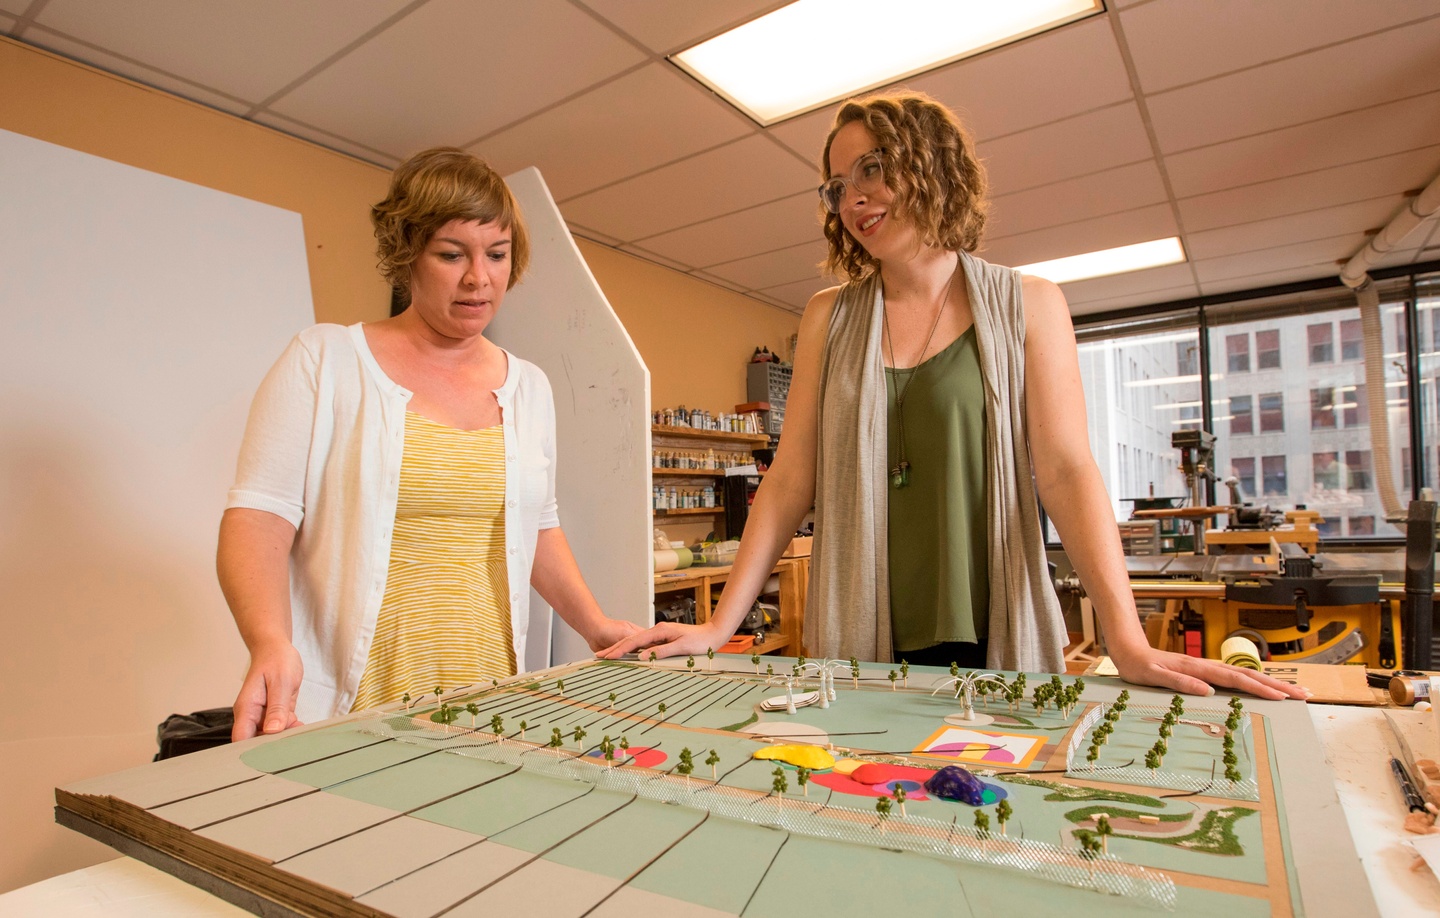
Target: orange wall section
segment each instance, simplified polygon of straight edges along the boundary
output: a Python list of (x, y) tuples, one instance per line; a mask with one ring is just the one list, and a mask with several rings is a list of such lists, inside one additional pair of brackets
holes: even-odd
[(316, 319), (339, 322), (381, 318), (388, 313), (389, 289), (375, 271), (374, 241), (368, 218), (369, 206), (384, 197), (388, 171), (259, 125), (89, 67), (0, 36), (0, 128), (299, 213), (303, 219)]
[[(736, 404), (746, 402), (746, 367), (755, 348), (763, 345), (781, 357), (788, 356), (787, 340), (798, 331), (799, 316), (620, 251), (583, 239), (577, 239), (582, 254), (651, 371), (651, 408), (684, 406), (718, 413), (733, 411)], [(817, 291), (824, 283), (817, 278)]]

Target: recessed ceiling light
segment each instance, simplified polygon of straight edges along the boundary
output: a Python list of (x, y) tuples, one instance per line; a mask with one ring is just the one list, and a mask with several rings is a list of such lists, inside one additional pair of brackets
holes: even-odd
[(1048, 279), (1056, 283), (1064, 283), (1134, 271), (1184, 262), (1187, 258), (1178, 236), (1082, 254), (1021, 266), (1016, 270)]
[(952, 0), (799, 0), (670, 57), (673, 61), (762, 125), (768, 125), (838, 100), (1102, 11), (1102, 0), (1007, 0), (981, 3)]

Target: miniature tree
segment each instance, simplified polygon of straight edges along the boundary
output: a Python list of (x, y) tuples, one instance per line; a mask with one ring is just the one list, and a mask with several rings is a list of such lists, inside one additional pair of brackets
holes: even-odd
[(551, 748), (561, 748), (563, 745), (563, 739), (561, 729), (558, 727), (554, 727), (552, 731), (551, 739), (547, 745)]
[(1092, 878), (1094, 871), (1094, 862), (1101, 852), (1101, 843), (1096, 837), (1094, 833), (1088, 830), (1077, 830), (1075, 835), (1080, 844), (1079, 856), (1087, 861)]
[(803, 654), (796, 657), (797, 665), (803, 667), (806, 663), (806, 658)]
[(908, 678), (909, 666), (908, 661), (902, 659), (900, 667), (900, 672), (904, 686), (908, 688)]
[(498, 712), (491, 717), (491, 732), (497, 736), (502, 744), (504, 739), (503, 732), (503, 718)]
[(1006, 824), (1013, 814), (1013, 808), (1007, 799), (1001, 799), (996, 806), (996, 819), (1003, 837), (1006, 833)]
[(1099, 756), (1099, 745), (1093, 741), (1087, 752), (1086, 759), (1090, 765), (1090, 769), (1093, 771)]
[(890, 816), (892, 808), (891, 799), (887, 796), (880, 796), (876, 802), (876, 811), (879, 818), (878, 825), (882, 833), (884, 830), (885, 822)]
[(773, 664), (767, 664), (766, 669), (766, 673), (767, 677), (773, 677), (774, 673), (774, 669)]
[(1099, 837), (1103, 852), (1108, 855), (1108, 838), (1114, 833), (1107, 814), (1098, 814), (1096, 818), (1096, 827), (1095, 832)]
[(1160, 762), (1158, 752), (1153, 748), (1145, 752), (1144, 762), (1145, 767), (1153, 772), (1159, 768)]
[(707, 660), (707, 670), (713, 672), (713, 663), (715, 656), (715, 650), (712, 648), (707, 648), (706, 652)]
[(1084, 678), (1078, 677), (1073, 682), (1073, 687), (1078, 696), (1083, 693), (1085, 686)]
[(686, 664), (689, 671), (693, 672), (695, 665), (695, 660), (693, 655), (687, 656), (687, 662)]
[(758, 677), (760, 670), (760, 656), (757, 651), (751, 655), (751, 661), (755, 668), (755, 673)]
[(526, 721), (522, 719), (519, 723), (519, 737), (522, 742), (525, 740), (525, 733), (528, 725)]
[(1158, 759), (1161, 765), (1163, 765), (1163, 758), (1168, 752), (1168, 745), (1165, 739), (1161, 738), (1156, 741), (1154, 748)]
[(1170, 704), (1170, 711), (1178, 718), (1183, 715), (1185, 708), (1183, 697), (1177, 693), (1172, 698)]
[(852, 678), (852, 688), (858, 689), (858, 682), (860, 675), (860, 668), (857, 656), (852, 655), (850, 659), (850, 667)]
[(613, 763), (615, 748), (614, 744), (609, 736), (604, 735), (600, 744), (600, 750), (606, 762), (607, 767), (611, 767)]
[(977, 808), (975, 812), (974, 824), (977, 837), (983, 841), (988, 840), (990, 833), (990, 822), (989, 815), (985, 810)]
[(434, 693), (438, 701), (444, 693), (443, 687), (437, 686), (434, 689)]
[(619, 741), (619, 748), (623, 756), (628, 756), (628, 749), (630, 748), (630, 744), (626, 736), (622, 735)]
[(788, 782), (782, 767), (777, 767), (773, 773), (774, 777), (772, 784), (772, 789), (775, 795), (779, 796), (783, 796), (788, 788)]
[(694, 767), (693, 761), (689, 757), (682, 756), (680, 761), (675, 767), (676, 772), (684, 777), (687, 788), (689, 787), (689, 779)]
[(556, 686), (557, 692), (560, 697), (564, 698), (564, 684), (563, 680), (557, 680)]
[(905, 809), (906, 792), (902, 784), (896, 783), (894, 790), (894, 797), (898, 806), (899, 811), (902, 818), (906, 816)]
[(658, 704), (658, 713), (663, 720), (667, 709), (666, 703), (662, 702)]
[(893, 692), (896, 688), (896, 682), (899, 674), (893, 669), (889, 671), (888, 677), (892, 687)]
[(618, 699), (618, 692), (611, 691), (608, 696), (609, 707), (613, 709), (615, 706)]
[(1234, 747), (1234, 737), (1232, 732), (1226, 732), (1222, 738), (1222, 748), (1226, 751), (1233, 751)]
[(1235, 765), (1228, 765), (1225, 770), (1225, 778), (1233, 783), (1239, 782), (1242, 778), (1241, 773)]
[(704, 763), (710, 765), (712, 769), (712, 781), (718, 781), (718, 771), (717, 767), (720, 760), (718, 753), (715, 749), (711, 749)]
[(811, 769), (802, 766), (798, 766), (796, 778), (798, 786), (802, 789), (803, 796), (808, 797), (808, 785), (811, 773)]
[(470, 714), (472, 723), (472, 729), (474, 729), (476, 725), (476, 720), (480, 711), (479, 706), (473, 702), (465, 704), (465, 711)]
[(1228, 767), (1232, 767), (1238, 764), (1238, 758), (1233, 750), (1226, 750), (1222, 757), (1223, 764)]
[(576, 726), (573, 731), (572, 735), (577, 745), (577, 748), (580, 748), (583, 741), (588, 732), (581, 726)]
[(412, 696), (407, 692), (402, 695), (402, 703), (405, 708), (405, 710), (408, 714), (413, 701)]
[(1162, 720), (1158, 730), (1158, 735), (1163, 739), (1168, 739), (1173, 733), (1173, 728), (1171, 724)]
[(656, 662), (657, 658), (657, 651), (651, 650), (648, 656), (648, 662)]

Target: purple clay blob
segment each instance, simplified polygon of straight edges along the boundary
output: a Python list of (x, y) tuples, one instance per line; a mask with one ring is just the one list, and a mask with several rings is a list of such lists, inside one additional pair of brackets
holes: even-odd
[(965, 768), (953, 764), (940, 769), (925, 782), (924, 787), (927, 792), (937, 797), (962, 802), (975, 807), (983, 804), (986, 785)]

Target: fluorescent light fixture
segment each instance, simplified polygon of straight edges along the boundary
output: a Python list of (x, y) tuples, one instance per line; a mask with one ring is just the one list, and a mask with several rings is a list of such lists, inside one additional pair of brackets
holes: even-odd
[(1197, 383), (1201, 380), (1198, 374), (1180, 376), (1133, 380), (1124, 382), (1124, 386), (1128, 388), (1169, 385), (1176, 385), (1190, 383)]
[(958, 2), (954, 0), (799, 0), (672, 56), (671, 60), (764, 126), (856, 94), (1102, 11), (1102, 0), (1004, 0), (1000, 2)]
[(1185, 262), (1186, 257), (1178, 236), (1161, 239), (1051, 260), (1017, 267), (1020, 272), (1045, 278), (1059, 284)]

